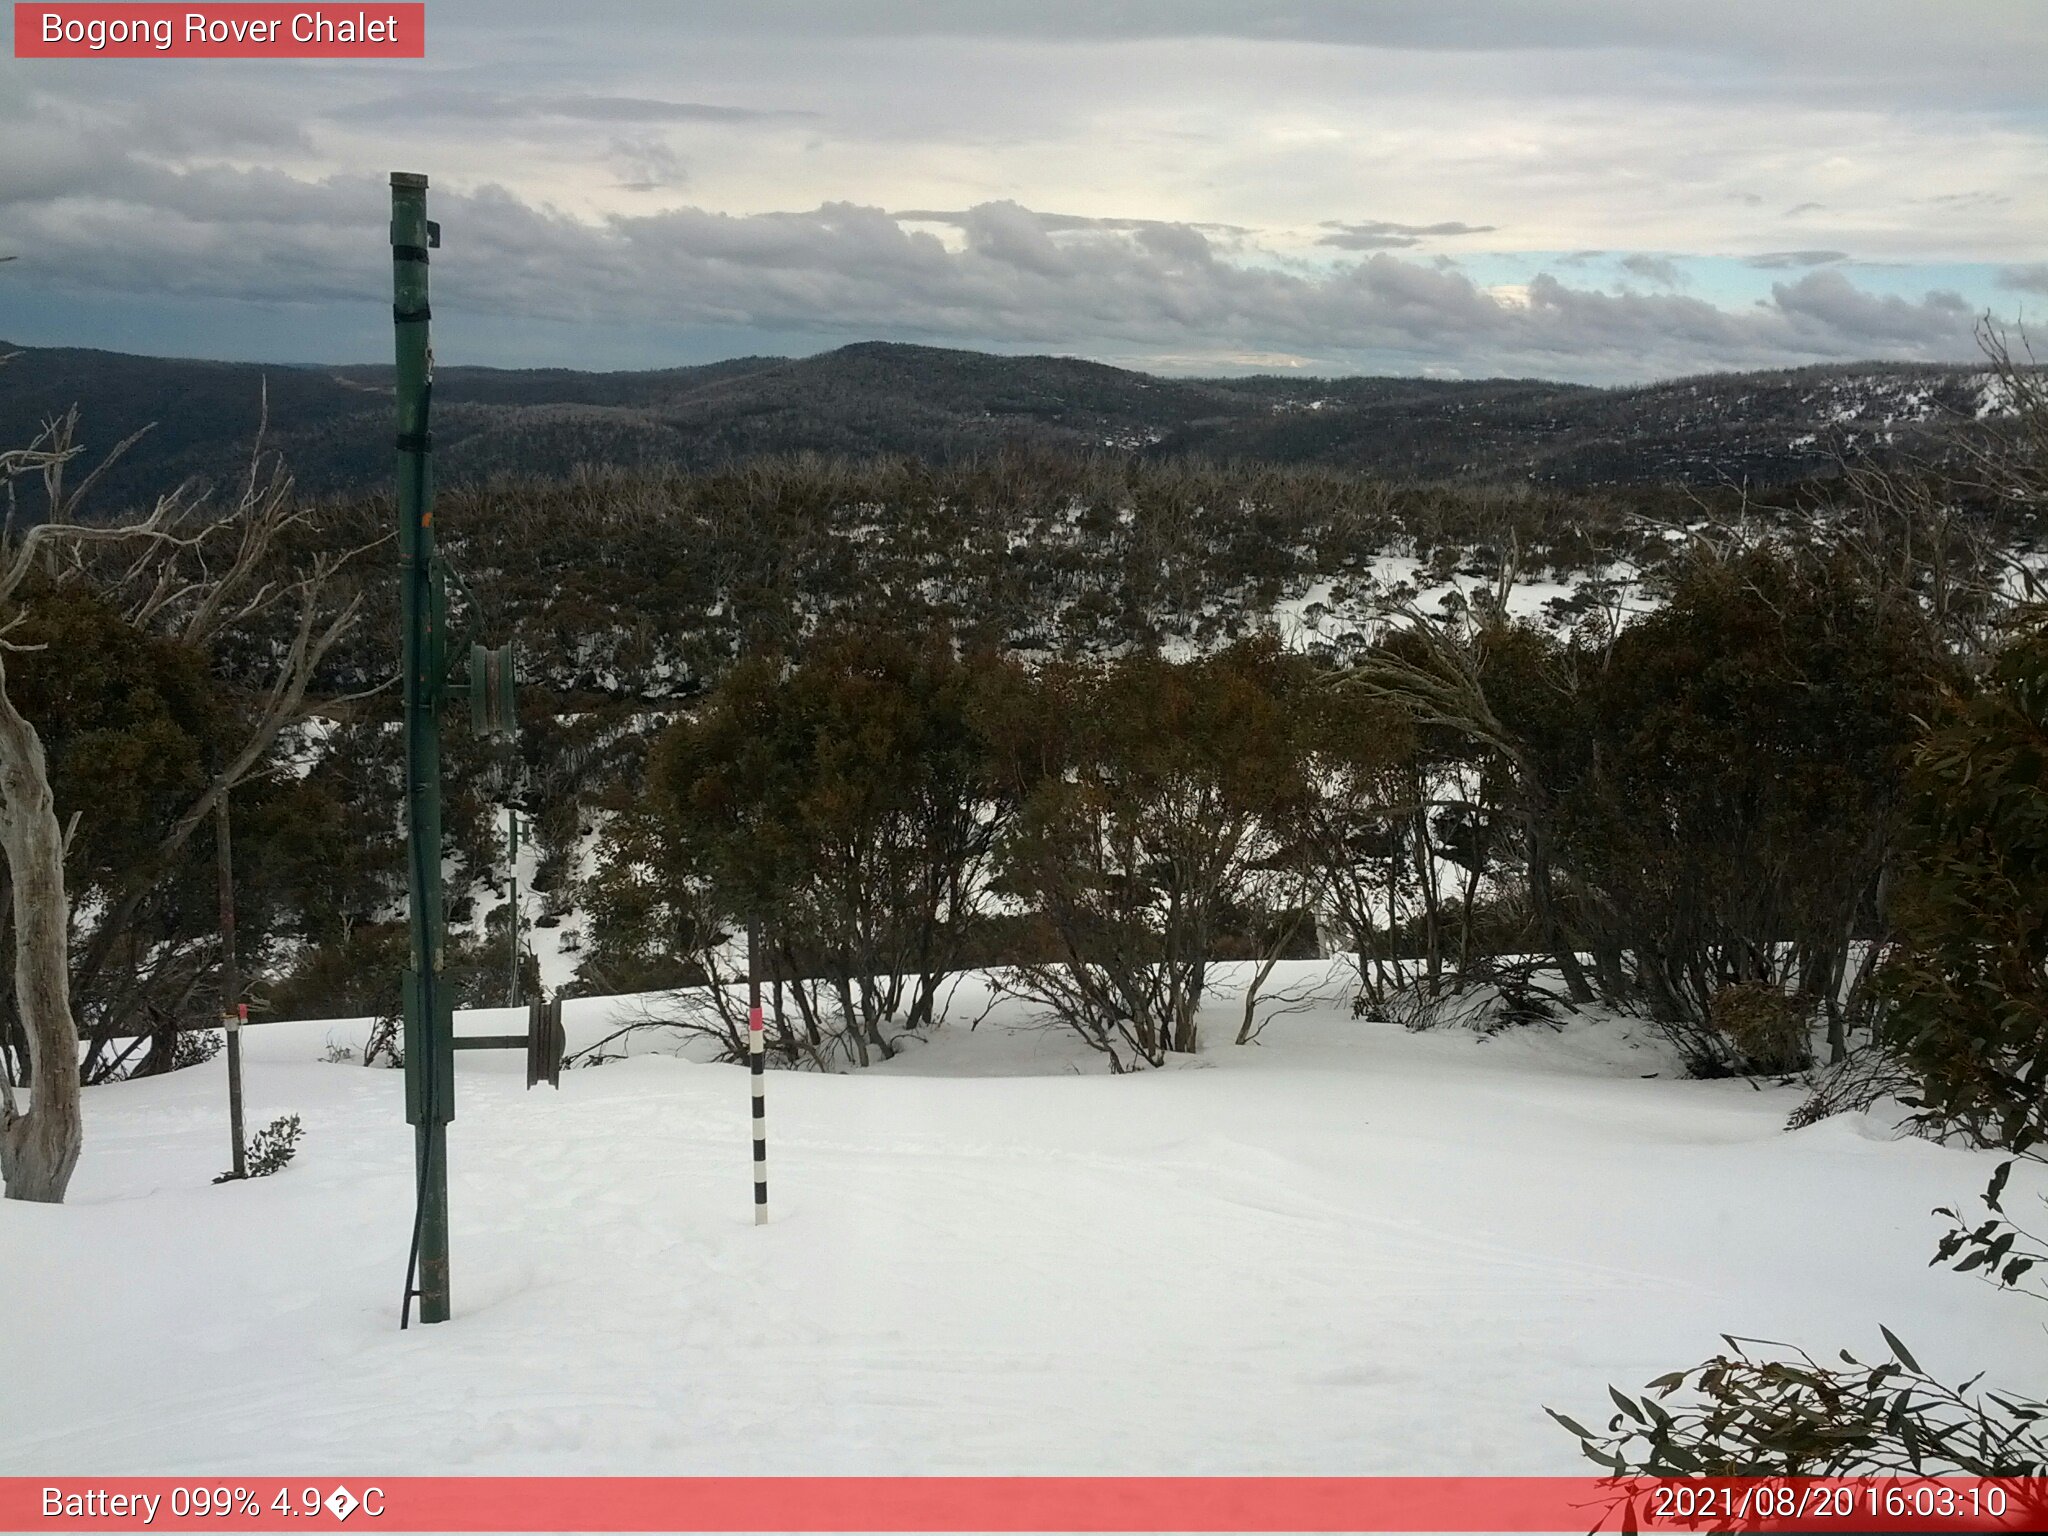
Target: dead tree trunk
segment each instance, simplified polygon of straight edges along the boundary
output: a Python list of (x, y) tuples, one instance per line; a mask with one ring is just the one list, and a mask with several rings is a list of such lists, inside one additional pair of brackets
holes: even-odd
[(21, 1113), (10, 1089), (0, 1110), (0, 1178), (7, 1198), (53, 1203), (62, 1202), (82, 1147), (81, 1099), (77, 1066), (79, 1039), (69, 1000), (67, 939), (68, 911), (63, 872), (63, 844), (40, 736), (8, 699), (0, 672), (0, 852), (4, 852), (12, 884), (16, 1006), (30, 1052), (33, 1084), (29, 1108)]

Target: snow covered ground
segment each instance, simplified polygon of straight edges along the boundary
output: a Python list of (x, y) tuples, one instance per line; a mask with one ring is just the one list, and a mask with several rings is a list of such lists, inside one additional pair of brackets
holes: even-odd
[[(413, 1175), (399, 1073), (319, 1060), (352, 1026), (276, 1024), (249, 1036), (249, 1122), (297, 1111), (306, 1129), (298, 1159), (276, 1178), (212, 1186), (226, 1159), (224, 1062), (89, 1092), (85, 1157), (66, 1206), (0, 1205), (0, 1317), (5, 1317), (0, 1470), (14, 1474), (424, 1472), (863, 1473), (1573, 1473), (1585, 1468), (1541, 1405), (1599, 1416), (1609, 1381), (1632, 1385), (1712, 1352), (1722, 1331), (1870, 1350), (1887, 1322), (1938, 1372), (2039, 1375), (2039, 1309), (1925, 1265), (1939, 1227), (1928, 1208), (1976, 1194), (1988, 1158), (1893, 1137), (1883, 1121), (1857, 1116), (1783, 1133), (1796, 1090), (1677, 1080), (1659, 1046), (1610, 1019), (1490, 1038), (1354, 1021), (1337, 1001), (1160, 1071), (1112, 1078), (1097, 1057), (1000, 1013), (863, 1075), (774, 1074), (769, 1082), (773, 1223), (751, 1225), (745, 1070), (654, 1055), (564, 1073), (561, 1090), (526, 1092), (518, 1053), (463, 1053), (452, 1147), (454, 1321), (396, 1330)], [(611, 1003), (570, 1004), (575, 1035), (594, 1039)], [(464, 1017), (465, 1033), (505, 1029), (510, 1015)], [(1230, 1039), (1227, 1003), (1210, 1034)]]

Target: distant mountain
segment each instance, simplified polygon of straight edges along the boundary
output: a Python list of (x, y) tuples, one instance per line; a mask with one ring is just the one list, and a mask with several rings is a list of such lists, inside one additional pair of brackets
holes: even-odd
[[(1838, 454), (1934, 449), (1997, 403), (1984, 370), (1876, 363), (1695, 378), (1611, 391), (1533, 380), (1444, 381), (1394, 378), (1164, 378), (1068, 358), (1010, 356), (865, 342), (805, 359), (745, 358), (690, 368), (619, 373), (443, 367), (434, 378), (437, 473), (447, 482), (506, 474), (562, 475), (582, 464), (713, 466), (767, 453), (904, 454), (947, 460), (1012, 443), (1162, 456), (1186, 455), (1370, 470), (1401, 478), (1567, 485), (1778, 483), (1830, 470)], [(283, 450), (304, 489), (328, 493), (378, 487), (391, 473), (390, 369), (375, 366), (293, 367), (162, 359), (88, 350), (23, 348), (0, 372), (0, 444), (24, 443), (44, 418), (79, 403), (91, 450), (155, 423), (103, 486), (102, 509), (146, 499), (191, 473), (220, 478), (246, 457), (267, 387), (271, 445)]]

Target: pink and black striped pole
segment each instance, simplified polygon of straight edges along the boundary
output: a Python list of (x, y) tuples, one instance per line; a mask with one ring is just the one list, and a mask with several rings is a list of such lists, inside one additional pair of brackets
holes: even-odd
[(758, 966), (756, 962), (758, 927), (750, 923), (748, 933), (749, 1008), (749, 1049), (752, 1114), (753, 1175), (755, 1224), (766, 1224), (768, 1217), (767, 1201), (768, 1197), (766, 1152), (764, 1083), (765, 1035)]

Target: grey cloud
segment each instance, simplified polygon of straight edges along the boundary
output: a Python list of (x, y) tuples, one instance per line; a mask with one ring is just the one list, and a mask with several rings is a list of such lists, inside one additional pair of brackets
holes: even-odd
[[(687, 47), (708, 37), (753, 39), (799, 37), (899, 40), (972, 50), (1018, 42), (1066, 47), (1186, 39), (1502, 58), (1519, 54), (1529, 75), (1551, 81), (1590, 74), (1725, 81), (1732, 92), (1847, 104), (1937, 102), (1967, 111), (1999, 106), (2033, 110), (2039, 99), (2039, 59), (2048, 55), (2048, 8), (2023, 0), (1975, 0), (1967, 7), (1930, 6), (1923, 0), (1719, 0), (1712, 6), (1646, 5), (1637, 0), (1557, 0), (1541, 6), (1486, 0), (1192, 0), (866, 0), (701, 0), (676, 8), (583, 0), (574, 10), (576, 28), (633, 27), (674, 46)], [(508, 6), (492, 5), (565, 30), (552, 0)]]
[(1813, 201), (1806, 201), (1794, 205), (1786, 209), (1785, 216), (1789, 217), (1802, 215), (1811, 212), (1825, 211), (1825, 204)]
[[(710, 30), (777, 33), (800, 29), (875, 36), (1049, 37), (1057, 40), (1184, 37), (1222, 37), (1432, 50), (1573, 49), (1591, 47), (1676, 47), (1769, 57), (1780, 64), (1787, 39), (1805, 39), (1844, 65), (1893, 58), (1908, 39), (1926, 64), (1969, 55), (1969, 43), (1986, 32), (2019, 47), (2048, 34), (2026, 0), (1979, 0), (1972, 32), (1910, 0), (1812, 0), (1790, 8), (1778, 0), (1725, 0), (1704, 15), (1678, 7), (1643, 6), (1631, 0), (1564, 0), (1538, 8), (1483, 0), (1298, 0), (1121, 0), (1113, 6), (1090, 0), (848, 0), (695, 0), (691, 20)], [(616, 14), (619, 5), (585, 2), (585, 11)]]
[(648, 191), (681, 186), (687, 182), (685, 162), (670, 145), (656, 137), (633, 138), (614, 137), (609, 147), (608, 160), (620, 174), (619, 186), (625, 190)]
[(1755, 269), (1772, 270), (1820, 266), (1849, 260), (1848, 253), (1834, 250), (1795, 250), (1759, 253), (1745, 259), (1745, 265)]
[(2048, 295), (2048, 263), (2027, 266), (2010, 266), (2000, 269), (1997, 279), (2000, 286), (2008, 289), (2039, 293)]
[(442, 89), (401, 97), (389, 97), (337, 108), (327, 115), (337, 120), (380, 121), (401, 110), (409, 118), (433, 117), (493, 121), (551, 118), (598, 123), (737, 123), (779, 119), (807, 119), (816, 114), (792, 109), (762, 109), (637, 97), (587, 94), (544, 95), (453, 89)]
[[(1411, 372), (1428, 367), (1608, 380), (1877, 355), (1942, 358), (1971, 356), (1971, 313), (1955, 294), (1934, 293), (1917, 302), (1862, 292), (1836, 271), (1808, 273), (1754, 307), (1728, 311), (1695, 297), (1576, 289), (1546, 273), (1529, 283), (1526, 305), (1494, 295), (1457, 270), (1379, 252), (1318, 272), (1224, 258), (1195, 226), (1121, 220), (1051, 232), (1043, 215), (1010, 201), (960, 211), (961, 250), (875, 207), (840, 201), (801, 211), (735, 216), (686, 207), (587, 222), (531, 204), (498, 187), (455, 193), (436, 186), (431, 196), (445, 236), (435, 269), (436, 306), (472, 316), (655, 328), (701, 324), (833, 337), (860, 334), (966, 345), (1029, 346), (1077, 353), (1296, 353), (1332, 368)], [(342, 300), (372, 309), (388, 301), (389, 274), (381, 237), (387, 193), (380, 176), (299, 180), (279, 172), (211, 168), (182, 173), (126, 162), (89, 204), (52, 196), (12, 204), (9, 233), (38, 255), (39, 280), (79, 293), (207, 295), (283, 305)]]
[[(1148, 230), (1187, 229), (1245, 237), (1254, 233), (1248, 226), (1201, 221), (1181, 223), (1142, 218), (1089, 216), (1025, 209), (1009, 203), (1045, 231), (1053, 234), (1080, 231), (1115, 231), (1135, 233)], [(980, 209), (958, 210), (909, 209), (892, 211), (889, 216), (899, 222), (941, 224), (964, 229), (980, 217)]]
[(139, 98), (123, 132), (130, 143), (146, 145), (153, 154), (167, 156), (254, 152), (310, 154), (314, 147), (302, 115), (263, 106), (244, 97), (203, 90), (181, 89)]
[(1961, 296), (1949, 290), (1930, 291), (1917, 304), (1895, 295), (1873, 295), (1857, 288), (1841, 272), (1831, 270), (1810, 272), (1790, 284), (1773, 284), (1772, 292), (1777, 308), (1801, 328), (1817, 328), (1821, 333), (1855, 335), (1883, 345), (1922, 348), (1945, 341), (1970, 328), (1975, 314)]
[(1325, 222), (1323, 227), (1334, 232), (1320, 237), (1318, 244), (1342, 249), (1360, 251), (1409, 248), (1428, 238), (1493, 232), (1496, 226), (1449, 221), (1426, 225), (1407, 224), (1381, 220), (1371, 220), (1358, 223)]
[(1072, 263), (1065, 251), (1030, 212), (1013, 202), (1005, 201), (981, 205), (968, 211), (961, 225), (971, 255), (1041, 276), (1064, 279), (1072, 272)]
[(1620, 258), (1617, 264), (1624, 270), (1647, 281), (1667, 287), (1685, 286), (1688, 280), (1680, 268), (1668, 258), (1642, 253), (1635, 253)]

